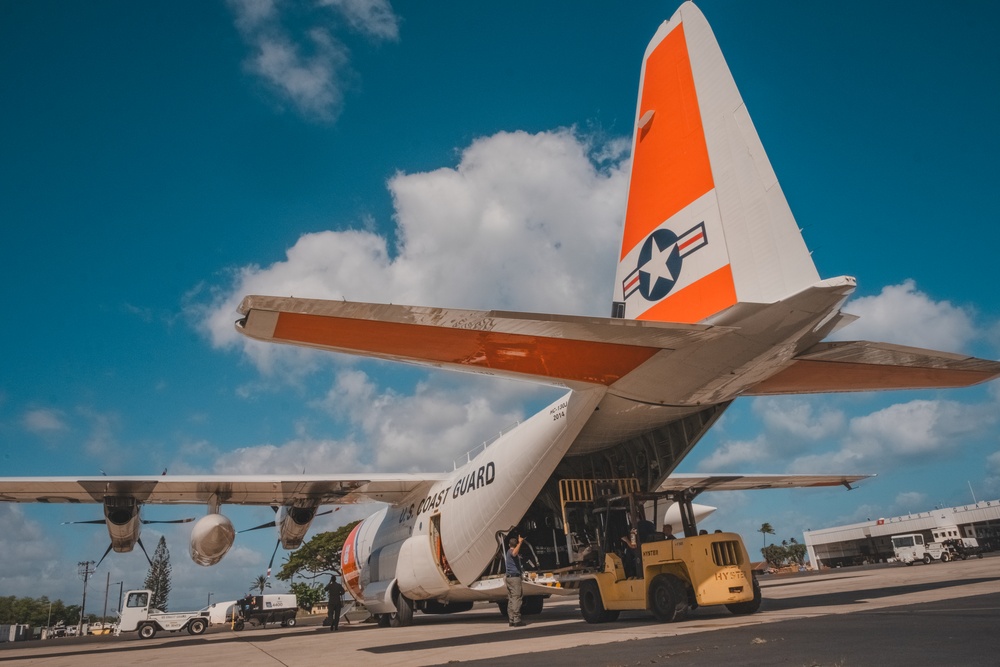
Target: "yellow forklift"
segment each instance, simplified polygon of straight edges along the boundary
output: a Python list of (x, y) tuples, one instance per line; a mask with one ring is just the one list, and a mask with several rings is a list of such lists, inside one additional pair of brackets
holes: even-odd
[[(693, 492), (639, 492), (636, 479), (589, 480), (583, 479), (563, 479), (560, 484), (560, 499), (568, 542), (581, 558), (590, 562), (595, 572), (580, 584), (580, 606), (583, 617), (589, 624), (615, 621), (622, 610), (649, 610), (660, 621), (671, 622), (683, 619), (689, 610), (698, 606), (725, 605), (733, 614), (750, 614), (758, 611), (761, 601), (760, 587), (751, 569), (749, 556), (740, 536), (735, 533), (698, 534), (692, 507)], [(644, 517), (648, 511), (655, 520), (659, 507), (679, 502), (684, 535), (676, 538), (657, 531), (655, 526)], [(591, 529), (589, 535), (572, 532), (581, 523), (573, 517), (582, 517)]]

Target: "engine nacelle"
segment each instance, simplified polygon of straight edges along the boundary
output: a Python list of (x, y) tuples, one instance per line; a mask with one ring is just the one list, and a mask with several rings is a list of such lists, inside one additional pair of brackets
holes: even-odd
[(287, 550), (293, 550), (300, 547), (316, 514), (317, 507), (301, 507), (293, 506), (289, 507), (281, 506), (278, 511), (275, 521), (282, 547)]
[(127, 553), (132, 551), (140, 536), (142, 522), (140, 516), (140, 505), (132, 496), (104, 496), (104, 507), (105, 521), (113, 550), (118, 553)]
[(194, 524), (191, 535), (190, 548), (190, 554), (193, 561), (201, 566), (211, 566), (221, 561), (233, 544), (236, 533), (232, 523), (226, 516), (216, 513), (212, 513), (201, 518)]

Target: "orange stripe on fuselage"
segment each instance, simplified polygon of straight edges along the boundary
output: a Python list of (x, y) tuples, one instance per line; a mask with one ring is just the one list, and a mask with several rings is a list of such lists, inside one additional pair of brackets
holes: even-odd
[(355, 526), (344, 543), (341, 559), (341, 570), (343, 578), (344, 586), (351, 594), (355, 600), (363, 600), (360, 584), (360, 573), (357, 560), (357, 536), (364, 522), (363, 520)]
[(736, 303), (736, 294), (730, 265), (726, 265), (676, 293), (669, 296), (642, 313), (637, 319), (663, 322), (696, 323)]
[(345, 351), (383, 355), (420, 362), (455, 364), (564, 380), (610, 385), (656, 354), (657, 348), (474, 330), (280, 312), (273, 335), (274, 339), (341, 349)]
[(639, 110), (640, 116), (650, 110), (655, 112), (650, 124), (635, 136), (632, 168), (621, 252), (622, 259), (663, 222), (713, 188), (713, 181), (686, 41), (682, 24), (665, 37), (646, 60)]

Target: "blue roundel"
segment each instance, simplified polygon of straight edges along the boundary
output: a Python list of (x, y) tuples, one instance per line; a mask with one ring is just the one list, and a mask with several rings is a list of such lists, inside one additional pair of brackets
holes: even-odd
[(639, 282), (639, 291), (644, 298), (651, 301), (658, 301), (666, 296), (673, 288), (681, 270), (682, 260), (677, 244), (678, 236), (668, 229), (659, 229), (651, 234), (644, 243), (638, 256)]

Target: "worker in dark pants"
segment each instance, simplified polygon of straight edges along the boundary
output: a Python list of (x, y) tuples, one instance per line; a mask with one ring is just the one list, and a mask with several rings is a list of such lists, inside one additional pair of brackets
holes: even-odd
[(343, 603), (342, 597), (345, 590), (333, 575), (329, 584), (325, 587), (328, 593), (328, 614), (330, 621), (330, 630), (334, 632), (338, 630)]
[(510, 536), (509, 545), (505, 555), (505, 564), (506, 574), (505, 581), (508, 594), (508, 618), (510, 627), (520, 627), (526, 625), (521, 621), (522, 587), (523, 583), (522, 576), (523, 570), (520, 559), (519, 554), (524, 538)]

